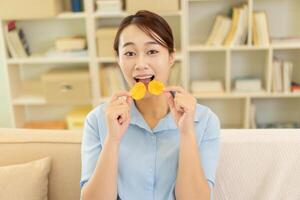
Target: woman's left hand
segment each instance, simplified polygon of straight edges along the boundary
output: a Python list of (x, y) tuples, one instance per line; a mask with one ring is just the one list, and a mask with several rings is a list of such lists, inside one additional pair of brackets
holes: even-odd
[[(197, 100), (189, 93), (179, 86), (169, 86), (171, 87), (166, 87), (164, 90), (164, 94), (167, 98), (170, 109), (171, 112), (177, 126), (178, 127), (181, 134), (186, 134), (193, 133), (194, 131), (194, 122), (195, 112)], [(175, 91), (176, 93), (175, 98), (172, 97), (171, 91)]]

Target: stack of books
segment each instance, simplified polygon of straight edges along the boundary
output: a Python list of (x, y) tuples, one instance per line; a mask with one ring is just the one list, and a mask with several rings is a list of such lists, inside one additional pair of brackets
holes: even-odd
[(15, 58), (24, 58), (30, 56), (31, 52), (30, 51), (29, 46), (24, 33), (22, 29), (18, 29), (16, 26), (16, 22), (14, 21), (9, 21), (5, 26), (5, 31), (4, 29), (5, 34), (5, 38), (7, 43), (8, 50), (10, 57)]
[(191, 89), (192, 93), (222, 93), (224, 92), (224, 88), (222, 82), (219, 80), (193, 80), (191, 83)]
[(120, 0), (98, 0), (96, 1), (97, 7), (97, 12), (102, 13), (118, 13), (122, 12), (122, 1)]
[(263, 92), (262, 86), (261, 79), (257, 77), (247, 76), (245, 77), (238, 77), (234, 79), (235, 87), (233, 92)]
[(273, 79), (272, 84), (273, 92), (283, 92), (287, 93), (291, 92), (292, 80), (293, 63), (289, 61), (286, 61), (278, 59), (274, 59), (273, 62)]

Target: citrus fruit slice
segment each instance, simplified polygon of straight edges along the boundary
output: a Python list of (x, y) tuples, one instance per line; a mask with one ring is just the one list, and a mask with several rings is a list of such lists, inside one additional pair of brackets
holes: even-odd
[(160, 95), (163, 91), (164, 87), (165, 87), (163, 83), (157, 80), (153, 80), (149, 82), (148, 87), (148, 91), (152, 94), (156, 95)]
[(133, 99), (138, 100), (143, 98), (146, 93), (146, 86), (143, 84), (145, 83), (139, 82), (137, 83), (136, 83), (130, 91), (131, 94)]

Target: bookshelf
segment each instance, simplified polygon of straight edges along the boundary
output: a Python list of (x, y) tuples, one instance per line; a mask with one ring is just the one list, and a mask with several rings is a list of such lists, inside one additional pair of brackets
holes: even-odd
[[(220, 118), (222, 128), (251, 128), (251, 105), (256, 105), (256, 119), (258, 123), (266, 123), (292, 121), (300, 122), (299, 110), (300, 104), (300, 93), (275, 93), (272, 90), (273, 57), (294, 62), (292, 81), (300, 82), (300, 44), (274, 44), (259, 46), (252, 45), (252, 11), (266, 11), (268, 18), (270, 35), (277, 37), (300, 35), (300, 26), (297, 20), (300, 16), (298, 11), (300, 4), (299, 0), (239, 0), (235, 1), (225, 0), (180, 0), (180, 11), (160, 13), (170, 24), (173, 30), (175, 38), (175, 46), (177, 50), (176, 62), (181, 67), (181, 85), (191, 92), (191, 80), (219, 80), (224, 88), (224, 93), (193, 93), (199, 103), (209, 106)], [(90, 75), (90, 85), (92, 98), (89, 104), (96, 106), (109, 98), (101, 96), (101, 90), (99, 72), (102, 66), (116, 63), (116, 58), (112, 56), (99, 57), (97, 51), (96, 32), (98, 28), (109, 26), (117, 26), (124, 17), (128, 15), (126, 11), (119, 13), (101, 13), (97, 12), (93, 1), (84, 0), (84, 11), (77, 13), (67, 11), (55, 17), (45, 19), (23, 20), (17, 21), (17, 27), (23, 29), (33, 54), (30, 58), (9, 58), (6, 52), (6, 45), (3, 28), (6, 21), (1, 20), (1, 27), (0, 41), (3, 41), (3, 53), (1, 57), (8, 75), (11, 102), (10, 106), (12, 127), (23, 127), (24, 123), (34, 120), (62, 120), (69, 111), (83, 104), (49, 104), (41, 91), (41, 76), (50, 69), (59, 67), (66, 68), (77, 67), (87, 69)], [(247, 3), (249, 11), (248, 16), (249, 29), (246, 44), (237, 46), (206, 46), (205, 43), (209, 35), (217, 14), (228, 15), (232, 7), (240, 3)], [(82, 56), (50, 57), (44, 57), (39, 54), (54, 45), (55, 38), (69, 35), (82, 35), (86, 37), (88, 46), (86, 55)], [(262, 92), (234, 92), (234, 79), (241, 76), (256, 76), (261, 80)], [(41, 113), (48, 113), (42, 117)]]

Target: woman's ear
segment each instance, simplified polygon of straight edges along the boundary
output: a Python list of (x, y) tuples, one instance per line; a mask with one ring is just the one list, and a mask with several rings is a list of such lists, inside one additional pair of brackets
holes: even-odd
[(174, 64), (176, 55), (176, 50), (175, 47), (172, 53), (170, 53), (169, 58), (170, 67), (171, 66)]
[(117, 63), (120, 67), (120, 61), (119, 56), (117, 52), (115, 52), (115, 58), (117, 62)]

